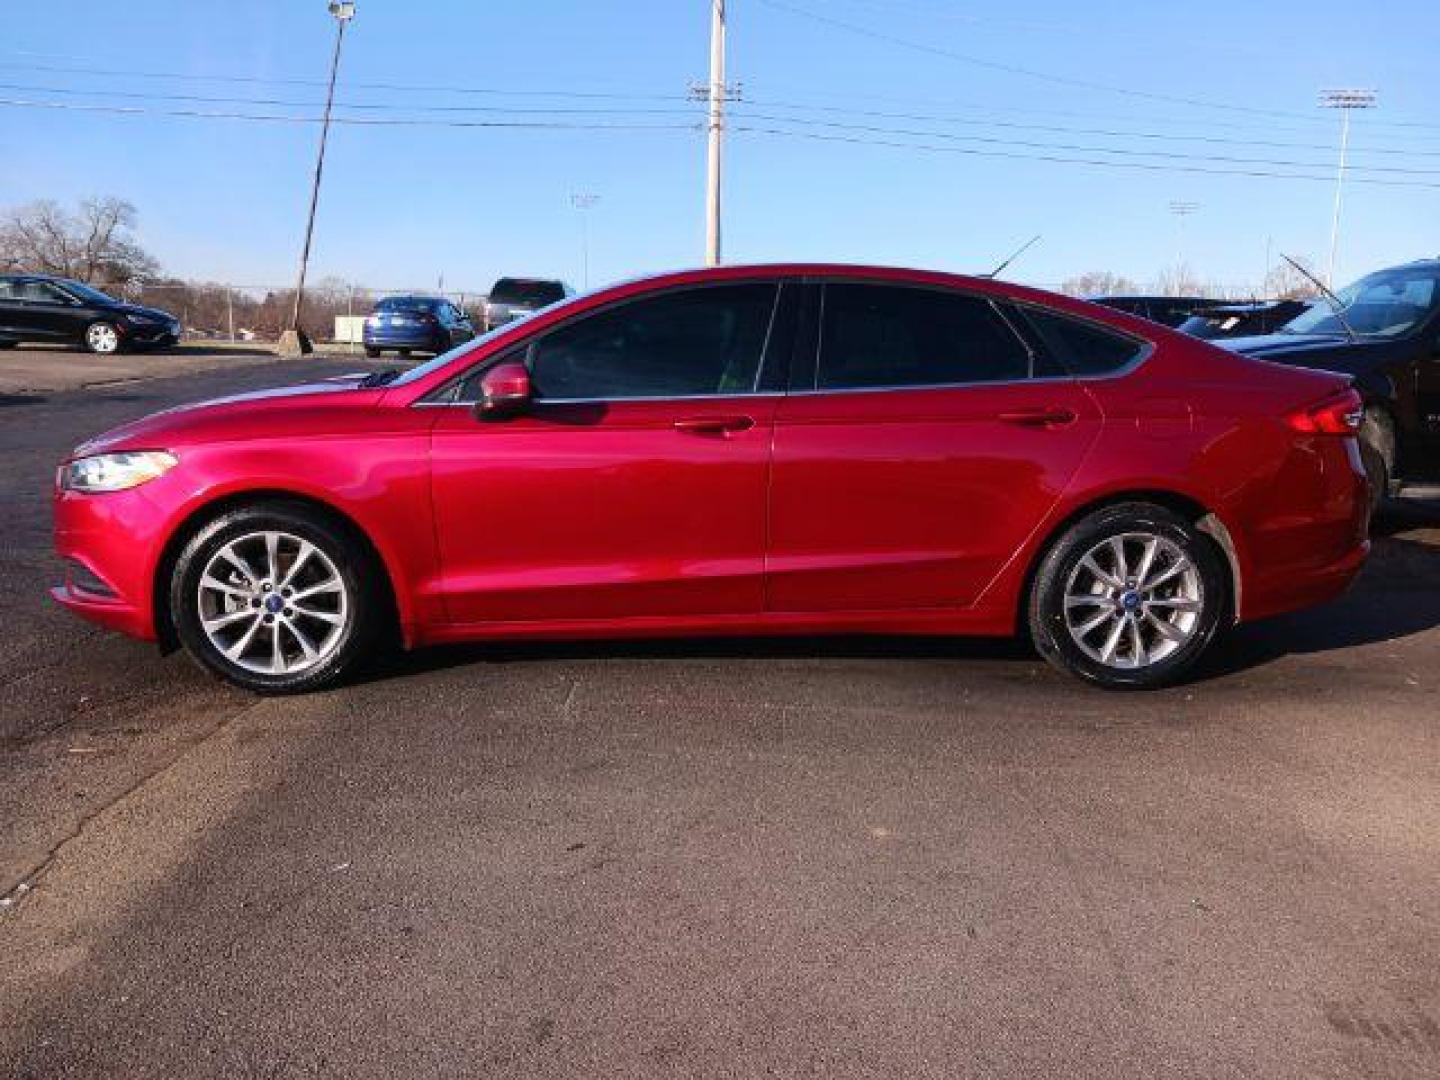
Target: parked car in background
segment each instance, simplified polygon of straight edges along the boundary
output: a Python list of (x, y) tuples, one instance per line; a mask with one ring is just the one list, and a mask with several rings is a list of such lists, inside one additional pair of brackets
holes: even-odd
[(529, 315), (543, 308), (574, 295), (574, 290), (560, 280), (502, 277), (496, 281), (487, 298), (485, 309), (485, 326), (489, 330)]
[(443, 353), (475, 336), (475, 330), (469, 316), (447, 299), (427, 296), (390, 296), (378, 301), (363, 324), (362, 341), (366, 355), (373, 358), (388, 350), (407, 356), (412, 352)]
[(1182, 322), (1177, 329), (1192, 336), (1207, 340), (1270, 334), (1310, 307), (1310, 301), (1294, 300), (1271, 300), (1223, 304), (1205, 309)]
[(83, 283), (65, 278), (39, 274), (0, 274), (0, 349), (23, 343), (45, 343), (78, 346), (98, 354), (111, 354), (128, 349), (153, 349), (175, 345), (183, 334), (180, 321), (166, 311), (126, 303)]
[(1440, 494), (1440, 260), (1430, 259), (1378, 271), (1339, 291), (1333, 302), (1319, 301), (1271, 335), (1230, 340), (1219, 343), (1241, 354), (1274, 363), (1339, 372), (1349, 375), (1365, 400), (1360, 446), (1376, 500), (1387, 494)]
[(887, 268), (796, 265), (704, 269), (619, 285), (554, 307), (413, 370), (249, 395), (142, 418), (78, 447), (57, 472), (55, 539), (67, 572), (52, 595), (71, 610), (121, 631), (182, 645), (217, 674), (259, 692), (301, 691), (334, 682), (392, 633), (409, 645), (483, 639), (829, 632), (1008, 635), (1023, 629), (1050, 663), (1104, 687), (1150, 687), (1184, 677), (1224, 626), (1322, 603), (1347, 587), (1368, 550), (1365, 482), (1354, 437), (1361, 401), (1343, 376), (1263, 364), (1084, 302), (992, 280)]
[(1090, 302), (1098, 304), (1174, 328), (1179, 326), (1192, 315), (1211, 307), (1225, 305), (1227, 301), (1212, 298), (1192, 297), (1124, 295), (1126, 296), (1099, 296), (1089, 297)]

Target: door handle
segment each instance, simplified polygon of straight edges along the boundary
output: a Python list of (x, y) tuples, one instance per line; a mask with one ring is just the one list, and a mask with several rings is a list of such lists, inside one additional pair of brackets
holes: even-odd
[(1049, 407), (1002, 412), (997, 418), (1002, 422), (1019, 426), (1036, 427), (1050, 427), (1067, 425), (1077, 420), (1077, 413), (1067, 408)]
[(703, 435), (726, 435), (747, 430), (754, 426), (753, 418), (741, 415), (690, 416), (673, 421), (674, 429), (683, 433)]

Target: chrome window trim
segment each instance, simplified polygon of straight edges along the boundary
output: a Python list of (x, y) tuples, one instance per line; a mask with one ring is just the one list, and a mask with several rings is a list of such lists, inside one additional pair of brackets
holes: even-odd
[[(534, 399), (534, 406), (561, 405), (581, 405), (705, 401), (733, 400), (738, 399), (749, 401), (786, 397), (782, 391), (749, 392), (744, 390), (731, 393), (717, 394), (668, 396), (663, 395), (655, 396), (610, 398), (566, 398)], [(473, 409), (475, 402), (422, 401), (411, 404), (410, 408), (462, 408)]]

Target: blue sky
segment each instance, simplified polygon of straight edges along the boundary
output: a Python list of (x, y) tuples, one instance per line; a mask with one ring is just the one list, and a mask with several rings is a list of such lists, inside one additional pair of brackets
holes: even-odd
[[(1338, 278), (1440, 251), (1439, 5), (1429, 0), (1174, 4), (1034, 1), (1022, 6), (940, 0), (730, 0), (730, 73), (748, 100), (733, 106), (735, 126), (783, 128), (789, 136), (736, 131), (727, 143), (726, 260), (831, 259), (983, 271), (1036, 232), (1044, 237), (1007, 276), (1047, 284), (1088, 269), (1111, 269), (1145, 282), (1175, 260), (1179, 238), (1172, 200), (1201, 204), (1185, 227), (1184, 258), (1201, 277), (1238, 286), (1259, 281), (1269, 248), (1325, 259), (1334, 183), (1172, 171), (1178, 166), (1333, 175), (1339, 119), (1314, 104), (1322, 87), (1375, 87), (1382, 108), (1355, 118), (1355, 164), (1413, 171), (1364, 174), (1434, 186), (1347, 186)], [(707, 77), (709, 0), (362, 1), (346, 39), (338, 98), (355, 118), (566, 122), (580, 128), (524, 129), (340, 125), (332, 130), (311, 277), (335, 275), (377, 287), (486, 288), (499, 273), (557, 275), (581, 284), (580, 227), (571, 192), (599, 194), (590, 216), (592, 285), (702, 259), (704, 148), (700, 107), (683, 100), (689, 82)], [(312, 125), (14, 107), (0, 105), (0, 205), (113, 192), (138, 206), (141, 239), (174, 274), (249, 284), (286, 283), (294, 274), (317, 132)], [(74, 1), (12, 10), (0, 52), (0, 100), (301, 116), (318, 112), (334, 29), (323, 0), (128, 0), (124, 4)], [(996, 154), (1097, 158), (1160, 166), (1146, 171), (990, 156)], [(1217, 163), (1205, 155), (1302, 163), (1280, 166)], [(985, 152), (980, 154), (875, 145), (877, 140)], [(677, 125), (649, 131), (595, 125)], [(182, 95), (247, 101), (180, 101)]]

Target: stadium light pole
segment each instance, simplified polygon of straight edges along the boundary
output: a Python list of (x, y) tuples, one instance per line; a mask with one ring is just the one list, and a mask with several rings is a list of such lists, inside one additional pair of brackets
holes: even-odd
[(1200, 209), (1200, 204), (1196, 202), (1184, 201), (1171, 201), (1168, 205), (1170, 211), (1177, 219), (1176, 268), (1178, 272), (1184, 265), (1185, 231), (1185, 224), (1186, 218)]
[(329, 0), (328, 11), (335, 18), (337, 26), (317, 157), (314, 172), (306, 226), (289, 328), (282, 336), (278, 351), (283, 356), (300, 356), (312, 351), (311, 343), (301, 328), (300, 323), (305, 282), (332, 110), (334, 93), (346, 25), (355, 17), (356, 4), (351, 0)]
[(589, 290), (590, 279), (589, 268), (589, 213), (600, 201), (600, 195), (589, 193), (573, 193), (570, 197), (571, 205), (579, 213), (581, 224), (582, 273), (582, 286), (585, 291)]
[(1342, 89), (1322, 92), (1319, 103), (1322, 108), (1338, 109), (1342, 116), (1340, 144), (1326, 285), (1333, 289), (1335, 282), (1335, 276), (1344, 179), (1347, 165), (1348, 142), (1352, 110), (1376, 107), (1377, 97), (1375, 90), (1355, 89)]

